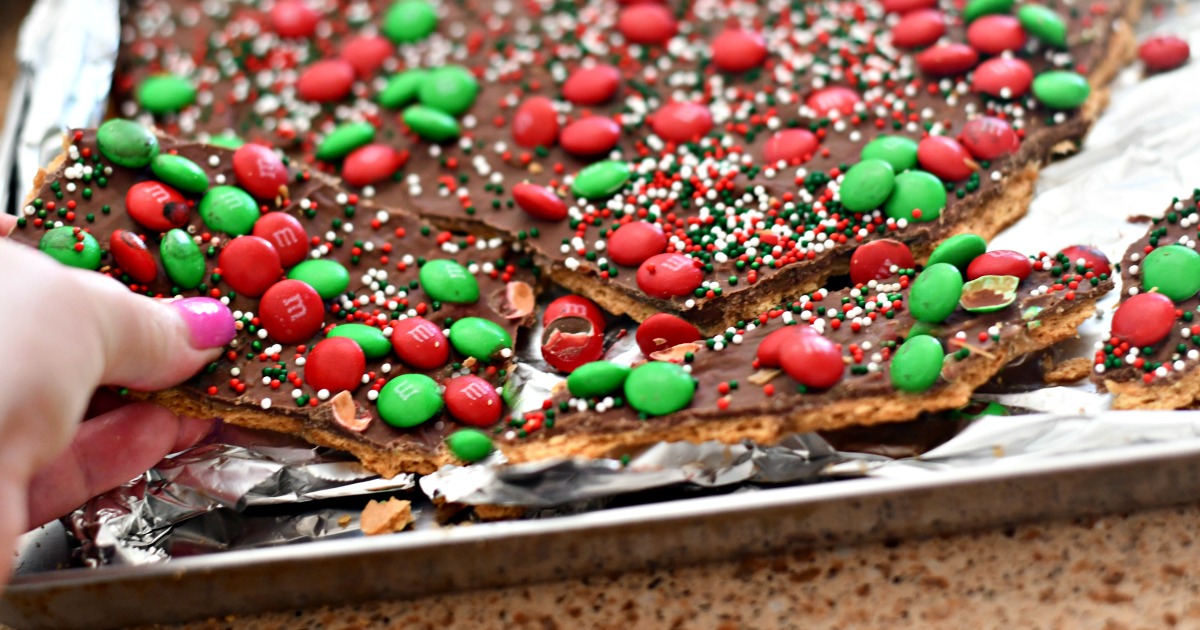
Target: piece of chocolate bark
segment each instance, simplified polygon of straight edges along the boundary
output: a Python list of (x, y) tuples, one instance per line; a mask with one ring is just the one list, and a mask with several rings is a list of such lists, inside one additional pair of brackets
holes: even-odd
[[(821, 290), (731, 328), (723, 334), (652, 353), (651, 360), (629, 367), (599, 360), (580, 367), (568, 378), (566, 390), (545, 401), (541, 411), (513, 417), (497, 442), (511, 459), (535, 459), (565, 452), (593, 456), (618, 454), (662, 440), (735, 442), (744, 438), (768, 445), (786, 434), (909, 420), (924, 412), (957, 409), (968, 403), (971, 393), (1013, 360), (1075, 336), (1077, 326), (1094, 313), (1096, 300), (1114, 287), (1105, 258), (1079, 255), (1079, 248), (1028, 257), (1009, 251), (986, 251), (982, 238), (963, 236), (949, 241), (933, 253), (933, 264), (922, 271), (874, 266), (867, 279), (839, 292)], [(860, 260), (881, 260), (877, 255), (863, 255)]]
[(227, 303), (237, 320), (238, 334), (223, 356), (184, 386), (149, 397), (186, 414), (302, 435), (313, 442), (349, 451), (379, 473), (430, 472), (454, 458), (445, 438), (466, 427), (495, 425), (504, 411), (503, 390), (518, 329), (531, 320), (536, 297), (526, 260), (502, 242), (441, 231), (411, 216), (389, 212), (256, 144), (235, 150), (158, 136), (134, 122), (113, 119), (97, 129), (69, 132), (63, 156), (38, 181), (10, 238), (33, 245), (64, 263), (110, 275), (140, 293), (158, 297), (212, 297)]
[(1092, 378), (1099, 387), (1113, 394), (1112, 406), (1117, 409), (1176, 409), (1194, 406), (1200, 398), (1200, 349), (1200, 329), (1196, 326), (1200, 313), (1200, 253), (1196, 252), (1197, 225), (1200, 221), (1200, 192), (1199, 188), (1189, 197), (1174, 199), (1161, 217), (1152, 219), (1147, 233), (1128, 248), (1121, 262), (1121, 302), (1112, 316), (1111, 335), (1096, 348)]
[(1141, 0), (1100, 0), (1083, 7), (1071, 2), (893, 0), (646, 3), (375, 0), (344, 4), (289, 1), (187, 5), (171, 0), (134, 0), (125, 11), (115, 102), (121, 113), (154, 122), (171, 133), (230, 142), (230, 136), (269, 141), (387, 206), (404, 208), (447, 228), (523, 242), (537, 254), (553, 281), (640, 321), (659, 311), (681, 315), (711, 333), (823, 285), (828, 277), (845, 273), (854, 247), (883, 237), (904, 241), (921, 262), (944, 239), (966, 231), (989, 237), (1024, 215), (1038, 170), (1054, 153), (1074, 148), (1107, 99), (1104, 85), (1133, 53), (1129, 25), (1141, 12)]

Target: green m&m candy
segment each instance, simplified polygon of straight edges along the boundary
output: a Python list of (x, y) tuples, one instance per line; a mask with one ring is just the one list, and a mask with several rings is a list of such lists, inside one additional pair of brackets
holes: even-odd
[(325, 161), (336, 160), (346, 156), (354, 150), (370, 143), (375, 138), (376, 130), (372, 124), (364, 122), (342, 124), (329, 133), (319, 144), (315, 152), (317, 159)]
[(916, 170), (909, 170), (895, 177), (894, 188), (884, 207), (885, 215), (895, 219), (906, 219), (912, 222), (928, 222), (937, 219), (946, 205), (947, 198), (945, 188), (940, 179), (928, 172)]
[(377, 102), (386, 108), (395, 109), (408, 104), (417, 98), (418, 89), (428, 73), (424, 70), (418, 69), (410, 69), (393, 75), (384, 88), (377, 96)]
[(102, 124), (97, 130), (96, 140), (99, 151), (106, 158), (119, 166), (130, 168), (143, 168), (150, 165), (152, 161), (160, 152), (159, 140), (149, 129), (135, 122), (121, 119), (113, 119)]
[(844, 176), (839, 192), (842, 205), (853, 212), (864, 212), (875, 209), (884, 202), (892, 191), (895, 180), (894, 168), (889, 162), (879, 159), (866, 159), (850, 168)]
[(466, 267), (453, 260), (438, 259), (427, 261), (419, 270), (419, 281), (422, 288), (429, 297), (438, 302), (461, 304), (472, 304), (478, 301), (480, 297), (479, 283)]
[(203, 281), (206, 269), (204, 255), (193, 239), (186, 231), (176, 228), (168, 231), (164, 236), (160, 245), (160, 253), (165, 271), (173, 283), (181, 289), (193, 289)]
[(967, 4), (964, 10), (963, 15), (965, 21), (970, 22), (985, 15), (1009, 13), (1014, 5), (1016, 0), (970, 0)]
[(209, 138), (208, 144), (218, 147), (235, 150), (245, 145), (245, 141), (232, 134), (222, 134)]
[(371, 359), (383, 358), (391, 352), (392, 344), (379, 328), (359, 323), (349, 323), (336, 326), (326, 335), (331, 338), (340, 337), (351, 339), (361, 348), (366, 358)]
[(376, 404), (381, 418), (389, 425), (400, 428), (409, 428), (417, 426), (431, 419), (441, 411), (444, 403), (437, 384), (432, 378), (422, 374), (404, 374), (389, 381), (380, 389)]
[(917, 160), (918, 143), (910, 138), (904, 136), (886, 135), (874, 139), (864, 147), (861, 153), (861, 160), (877, 159), (887, 162), (892, 166), (895, 173), (900, 173), (916, 166)]
[(629, 164), (623, 161), (611, 160), (603, 160), (589, 165), (580, 171), (576, 176), (572, 184), (572, 192), (578, 197), (589, 200), (593, 200), (610, 196), (620, 190), (632, 176), (632, 170)]
[(456, 65), (449, 65), (429, 71), (419, 85), (417, 95), (421, 104), (456, 116), (465, 112), (474, 104), (479, 91), (479, 85), (474, 75), (466, 68)]
[(631, 368), (607, 361), (593, 361), (577, 368), (567, 377), (567, 386), (573, 397), (589, 398), (603, 396), (619, 391), (631, 371)]
[(166, 114), (178, 112), (195, 102), (197, 91), (190, 81), (185, 78), (171, 74), (161, 74), (148, 77), (137, 88), (136, 97), (140, 105), (146, 110), (155, 114)]
[(1158, 248), (1147, 254), (1142, 263), (1142, 291), (1156, 290), (1177, 303), (1192, 297), (1200, 290), (1200, 253), (1183, 245), (1174, 244)]
[(960, 298), (960, 305), (969, 312), (978, 313), (986, 313), (1000, 310), (1015, 302), (1017, 296), (1016, 291), (1021, 280), (1015, 276), (985, 275), (963, 284), (962, 294)]
[(39, 242), (38, 249), (54, 258), (63, 264), (74, 267), (91, 270), (96, 270), (100, 267), (101, 255), (101, 249), (95, 238), (90, 234), (82, 229), (69, 226), (59, 226), (44, 233)]
[(965, 273), (970, 263), (976, 258), (986, 252), (987, 242), (980, 236), (969, 233), (964, 233), (952, 237), (937, 246), (930, 256), (927, 265), (931, 266), (940, 263), (950, 263)]
[(484, 459), (495, 449), (490, 437), (485, 433), (476, 429), (460, 429), (446, 438), (446, 443), (451, 452), (456, 458), (468, 462), (474, 462)]
[(486, 319), (475, 317), (467, 317), (454, 322), (449, 329), (451, 345), (461, 354), (483, 361), (490, 361), (506, 349), (511, 349), (513, 345), (513, 340), (510, 334), (498, 324)]
[(1085, 103), (1090, 93), (1090, 86), (1086, 78), (1077, 73), (1068, 71), (1048, 71), (1037, 76), (1032, 82), (1032, 90), (1036, 98), (1043, 104), (1053, 109), (1064, 110), (1077, 108)]
[(666, 362), (652, 361), (633, 369), (624, 382), (625, 398), (635, 410), (652, 416), (665, 415), (687, 407), (694, 397), (696, 384), (693, 378), (678, 364)]
[(984, 403), (983, 401), (975, 401), (962, 408), (950, 412), (950, 417), (955, 420), (975, 420), (989, 416), (1007, 416), (1011, 415), (1010, 410), (1001, 404), (993, 401)]
[(208, 188), (210, 183), (207, 175), (203, 169), (193, 161), (180, 155), (166, 154), (158, 154), (151, 163), (151, 168), (156, 177), (165, 183), (182, 192), (197, 194), (205, 192)]
[(424, 139), (435, 142), (441, 142), (457, 138), (462, 133), (458, 122), (453, 116), (441, 110), (421, 105), (412, 105), (403, 112), (402, 117), (405, 125)]
[(917, 393), (926, 391), (936, 383), (941, 371), (945, 354), (940, 343), (936, 338), (929, 336), (916, 336), (908, 339), (898, 348), (889, 367), (891, 382), (895, 389), (906, 392)]
[(397, 44), (404, 44), (418, 42), (428, 37), (437, 28), (438, 18), (434, 6), (426, 0), (399, 0), (392, 5), (384, 16), (382, 31), (384, 35)]
[(208, 191), (198, 205), (198, 211), (207, 226), (213, 230), (235, 235), (249, 234), (260, 215), (258, 204), (250, 194), (240, 188), (231, 186), (217, 186)]
[(1017, 19), (1024, 30), (1038, 39), (1052, 46), (1059, 48), (1066, 48), (1067, 26), (1059, 15), (1046, 6), (1034, 4), (1027, 4), (1020, 7), (1017, 11)]
[(345, 266), (335, 260), (327, 259), (310, 259), (299, 263), (288, 272), (287, 277), (294, 280), (299, 280), (313, 287), (322, 299), (333, 299), (347, 290), (350, 279), (349, 273)]
[(928, 323), (939, 323), (945, 321), (957, 307), (962, 296), (963, 284), (962, 275), (956, 267), (948, 263), (936, 263), (925, 269), (912, 284), (909, 294), (909, 309), (915, 319)]

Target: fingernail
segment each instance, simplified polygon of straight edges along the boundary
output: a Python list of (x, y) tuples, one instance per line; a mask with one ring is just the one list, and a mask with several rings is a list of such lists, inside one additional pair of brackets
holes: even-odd
[(216, 299), (203, 297), (195, 297), (170, 302), (170, 305), (182, 314), (190, 330), (192, 346), (202, 349), (218, 348), (227, 345), (234, 338), (236, 331), (234, 319), (228, 307)]

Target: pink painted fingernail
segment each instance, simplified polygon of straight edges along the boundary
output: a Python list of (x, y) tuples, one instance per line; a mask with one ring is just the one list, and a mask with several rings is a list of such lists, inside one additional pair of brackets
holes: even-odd
[(182, 314), (190, 330), (192, 345), (197, 348), (208, 349), (225, 346), (234, 338), (236, 331), (234, 318), (228, 307), (216, 299), (204, 297), (195, 297), (170, 302), (170, 305)]

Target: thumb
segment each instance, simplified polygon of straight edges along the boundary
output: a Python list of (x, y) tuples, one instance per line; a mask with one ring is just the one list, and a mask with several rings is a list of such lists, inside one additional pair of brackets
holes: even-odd
[(118, 281), (98, 273), (68, 267), (33, 249), (0, 239), (0, 263), (6, 269), (20, 269), (22, 273), (0, 279), (0, 295), (28, 295), (30, 308), (12, 316), (24, 320), (12, 328), (51, 331), (58, 338), (51, 344), (43, 337), (16, 334), (12, 340), (29, 358), (40, 355), (68, 367), (84, 381), (78, 387), (89, 394), (96, 385), (117, 385), (139, 390), (153, 390), (173, 386), (192, 376), (220, 355), (220, 349), (233, 339), (237, 330), (230, 309), (215, 298), (193, 298), (170, 301), (158, 300), (134, 293)]
[(100, 355), (103, 362), (99, 384), (122, 386), (144, 391), (161, 389), (175, 385), (189, 378), (220, 355), (221, 348), (232, 341), (236, 333), (235, 322), (228, 307), (216, 299), (197, 297), (169, 301), (152, 299), (132, 292), (115, 280), (96, 274), (86, 274), (78, 285), (82, 290), (74, 306), (87, 311), (96, 336), (102, 341)]

